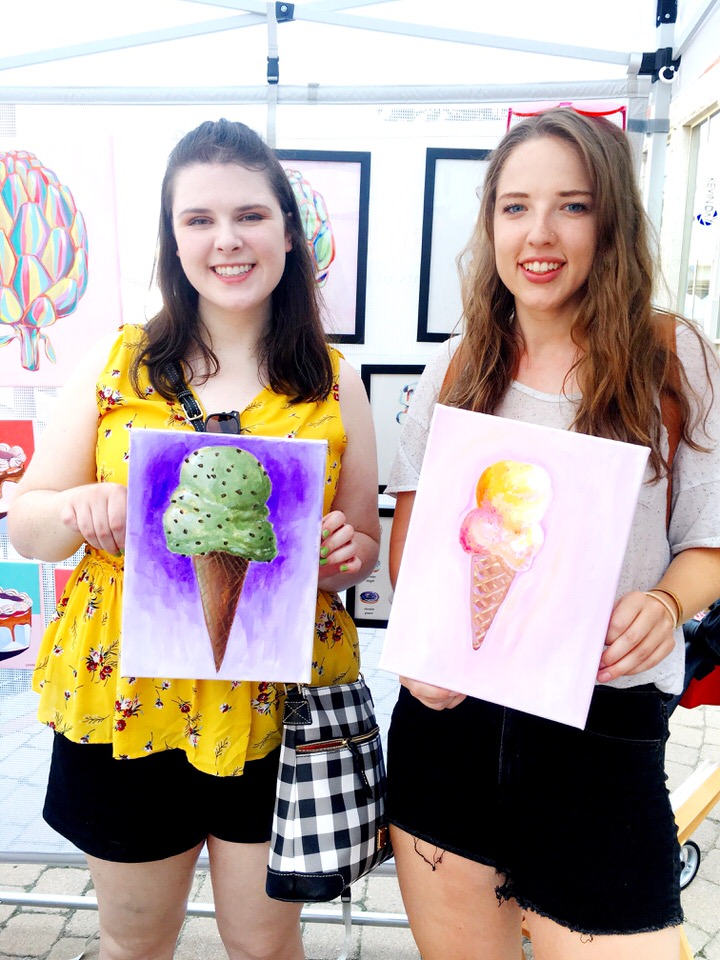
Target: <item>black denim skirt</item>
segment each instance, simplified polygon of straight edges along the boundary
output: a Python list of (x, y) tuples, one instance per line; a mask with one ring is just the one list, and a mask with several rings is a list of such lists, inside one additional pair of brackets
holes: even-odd
[(651, 685), (622, 690), (597, 686), (584, 731), (469, 697), (453, 710), (429, 710), (403, 688), (393, 714), (388, 740), (389, 820), (405, 831), (449, 851), (498, 869), (498, 894), (578, 932), (597, 935), (652, 931), (682, 923), (679, 880), (680, 854), (664, 769), (664, 749), (668, 734), (666, 697)]

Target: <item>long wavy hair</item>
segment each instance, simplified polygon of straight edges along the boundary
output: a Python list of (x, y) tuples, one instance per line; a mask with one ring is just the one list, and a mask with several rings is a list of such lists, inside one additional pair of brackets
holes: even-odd
[(150, 383), (167, 400), (175, 398), (172, 382), (165, 372), (169, 362), (181, 362), (191, 379), (195, 373), (187, 362), (188, 355), (200, 355), (204, 377), (209, 378), (219, 369), (219, 362), (201, 325), (198, 310), (198, 293), (188, 281), (178, 257), (172, 218), (174, 185), (177, 172), (191, 165), (225, 163), (264, 173), (282, 211), (286, 230), (293, 246), (287, 254), (283, 276), (273, 292), (270, 324), (260, 344), (258, 360), (267, 372), (268, 385), (274, 392), (287, 395), (293, 402), (321, 400), (332, 390), (332, 368), (320, 314), (320, 298), (297, 204), (287, 177), (275, 154), (253, 130), (241, 123), (221, 119), (203, 123), (180, 140), (170, 155), (162, 184), (158, 244), (155, 273), (162, 296), (162, 308), (145, 326), (144, 339), (132, 362), (131, 375), (135, 389), (140, 393), (139, 374), (142, 367), (146, 369)]
[(567, 376), (574, 372), (582, 395), (572, 427), (579, 432), (651, 447), (650, 463), (656, 479), (667, 473), (668, 465), (661, 451), (662, 421), (659, 401), (668, 397), (675, 409), (682, 439), (697, 449), (703, 449), (690, 438), (695, 426), (687, 397), (690, 388), (674, 349), (674, 324), (681, 319), (651, 306), (655, 266), (649, 243), (649, 227), (635, 179), (631, 146), (624, 132), (606, 119), (587, 118), (568, 108), (554, 108), (511, 127), (491, 156), (484, 184), (481, 206), (469, 247), (459, 262), (463, 289), (464, 336), (440, 395), (442, 403), (487, 413), (496, 411), (517, 371), (524, 344), (515, 319), (514, 297), (499, 278), (495, 262), (493, 225), (499, 177), (508, 158), (518, 146), (536, 138), (554, 138), (570, 146), (581, 158), (592, 184), (597, 227), (597, 247), (580, 306), (570, 334), (579, 348), (577, 359)]

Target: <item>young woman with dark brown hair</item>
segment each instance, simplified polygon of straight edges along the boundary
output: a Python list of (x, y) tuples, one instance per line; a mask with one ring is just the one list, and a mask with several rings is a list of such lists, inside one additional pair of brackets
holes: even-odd
[[(232, 960), (301, 960), (300, 905), (270, 900), (264, 888), (276, 784), (285, 686), (272, 677), (263, 682), (121, 677), (117, 658), (122, 641), (121, 607), (130, 431), (140, 428), (192, 430), (166, 371), (169, 362), (179, 363), (209, 432), (218, 421), (251, 435), (313, 438), (327, 443), (322, 542), (317, 544), (319, 567), (306, 572), (318, 581), (312, 682), (319, 685), (357, 679), (359, 668), (358, 633), (335, 592), (361, 580), (376, 564), (379, 536), (374, 436), (369, 406), (360, 377), (325, 341), (312, 268), (295, 199), (280, 163), (256, 133), (241, 123), (206, 122), (183, 138), (172, 153), (162, 188), (158, 273), (164, 306), (146, 326), (127, 325), (112, 345), (92, 354), (66, 389), (21, 484), (9, 518), (11, 540), (23, 555), (55, 562), (85, 548), (43, 641), (35, 673), (40, 719), (56, 732), (44, 818), (87, 854), (99, 906), (101, 960), (171, 960), (199, 854), (207, 842), (218, 929)], [(167, 627), (179, 631), (190, 629), (180, 621)]]

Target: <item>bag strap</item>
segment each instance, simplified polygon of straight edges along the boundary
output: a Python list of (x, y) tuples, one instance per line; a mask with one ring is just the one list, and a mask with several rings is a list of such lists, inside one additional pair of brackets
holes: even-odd
[[(668, 435), (668, 455), (667, 459), (668, 469), (667, 487), (666, 526), (669, 528), (672, 505), (672, 475), (674, 459), (682, 434), (682, 417), (680, 405), (675, 394), (663, 391), (660, 398), (661, 417)], [(669, 382), (675, 392), (680, 393), (681, 385), (676, 346), (676, 321), (674, 315), (656, 314), (655, 318), (660, 339), (670, 354)]]
[(187, 422), (198, 432), (206, 432), (202, 411), (194, 396), (185, 381), (180, 364), (171, 360), (165, 366), (163, 371), (171, 385), (178, 401), (182, 405)]
[[(672, 472), (674, 459), (682, 433), (682, 418), (680, 405), (675, 395), (663, 390), (660, 399), (661, 418), (668, 435), (668, 478), (666, 508), (666, 527), (669, 527), (672, 505)], [(680, 392), (681, 386), (676, 347), (676, 321), (674, 315), (655, 314), (659, 338), (670, 353), (669, 381), (676, 392)], [(441, 392), (450, 384), (457, 374), (458, 362), (458, 350), (456, 350), (451, 359), (441, 386)]]

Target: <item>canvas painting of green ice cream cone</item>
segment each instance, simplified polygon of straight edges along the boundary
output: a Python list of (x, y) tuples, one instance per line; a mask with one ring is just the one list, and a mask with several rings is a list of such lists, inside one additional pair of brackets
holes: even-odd
[(228, 436), (145, 430), (132, 435), (130, 454), (123, 647), (120, 669), (132, 675), (247, 680), (310, 678), (321, 521), (325, 483), (326, 444), (321, 441), (263, 437)]

